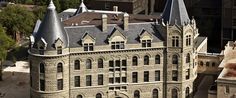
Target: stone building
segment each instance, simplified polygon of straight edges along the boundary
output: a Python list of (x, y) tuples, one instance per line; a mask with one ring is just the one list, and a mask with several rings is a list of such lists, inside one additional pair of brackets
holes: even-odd
[(162, 16), (132, 15), (125, 13), (105, 13), (87, 12), (77, 13), (72, 17), (62, 22), (57, 15), (53, 2), (51, 1), (47, 9), (46, 15), (42, 21), (38, 21), (33, 34), (30, 38), (29, 60), (30, 64), (31, 98), (191, 98), (193, 93), (193, 83), (197, 76), (197, 67), (198, 63), (197, 52), (206, 52), (207, 47), (206, 42), (207, 38), (199, 36), (198, 30), (195, 19), (189, 19), (183, 0), (168, 0)]
[[(113, 8), (114, 6), (118, 6), (120, 11), (126, 12), (132, 14), (140, 14), (140, 13), (144, 14), (148, 14), (148, 4), (149, 0), (91, 0), (88, 7), (92, 9), (101, 10), (106, 10), (110, 11), (114, 9)], [(155, 0), (151, 0), (153, 1)]]

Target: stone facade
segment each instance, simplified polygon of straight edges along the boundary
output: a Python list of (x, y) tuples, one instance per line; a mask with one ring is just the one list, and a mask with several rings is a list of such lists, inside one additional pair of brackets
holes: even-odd
[[(127, 21), (125, 22), (126, 30), (119, 26), (119, 19), (116, 24), (108, 23), (112, 20), (99, 19), (99, 21), (106, 21), (107, 30), (101, 30), (95, 31), (91, 29), (98, 29), (97, 26), (86, 24), (68, 25), (64, 27), (65, 31), (53, 32), (60, 27), (57, 17), (53, 11), (55, 11), (55, 7), (51, 1), (46, 15), (47, 17), (40, 25), (38, 32), (31, 37), (31, 43), (29, 51), (31, 82), (31, 97), (34, 98), (113, 98), (191, 98), (193, 93), (193, 83), (197, 76), (197, 70), (198, 60), (197, 56), (198, 50), (205, 50), (197, 48), (205, 46), (198, 36), (198, 28), (196, 28), (196, 23), (193, 18), (190, 22), (185, 10), (180, 9), (185, 15), (174, 15), (169, 17), (179, 19), (179, 17), (187, 19), (181, 20), (176, 20), (174, 25), (173, 19), (167, 20), (157, 19), (156, 22), (139, 22), (132, 23), (130, 16), (125, 13), (124, 15)], [(168, 3), (177, 4), (175, 7), (185, 8), (182, 0), (176, 2), (169, 0)], [(76, 18), (80, 19), (87, 13), (83, 13), (75, 17), (62, 22), (65, 24)], [(51, 39), (47, 39), (48, 35), (55, 39), (55, 36), (59, 36), (55, 41), (50, 41)], [(42, 27), (48, 22), (50, 23), (49, 27)], [(54, 19), (55, 23), (51, 23), (50, 19)], [(138, 36), (130, 34), (128, 33), (137, 33)], [(107, 19), (111, 19), (111, 15), (108, 15)], [(171, 8), (172, 12), (178, 9)], [(52, 29), (51, 32), (47, 31), (47, 29)], [(104, 34), (106, 38), (101, 38)], [(96, 15), (104, 16), (105, 15), (97, 14)], [(92, 24), (94, 19), (90, 20)], [(99, 35), (94, 34), (94, 32), (98, 33)], [(64, 37), (68, 36), (68, 40)], [(50, 35), (47, 33), (54, 33)], [(88, 19), (89, 15), (85, 18)]]

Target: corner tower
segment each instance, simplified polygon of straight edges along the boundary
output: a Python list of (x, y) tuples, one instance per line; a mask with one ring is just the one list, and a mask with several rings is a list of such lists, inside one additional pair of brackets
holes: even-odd
[(52, 0), (51, 1), (47, 9), (47, 11), (45, 16), (42, 22), (36, 25), (38, 29), (37, 32), (30, 37), (30, 46), (29, 53), (30, 71), (31, 93), (31, 98), (69, 98), (69, 46), (68, 44), (69, 42), (67, 34), (61, 22), (58, 18), (55, 6), (54, 6)]
[(166, 53), (167, 57), (166, 58), (167, 62), (165, 68), (164, 67), (165, 72), (164, 75), (165, 73), (164, 79), (166, 83), (164, 88), (165, 88), (164, 93), (166, 97), (164, 98), (192, 98), (193, 90), (193, 83), (197, 76), (196, 72), (196, 68), (197, 68), (195, 64), (196, 63), (194, 47), (194, 43), (193, 43), (195, 39), (198, 35), (198, 30), (196, 27), (195, 21), (194, 19), (190, 21), (185, 5), (183, 0), (167, 0), (167, 2), (163, 13), (161, 17), (162, 17), (162, 27), (165, 32), (166, 45), (167, 47)]

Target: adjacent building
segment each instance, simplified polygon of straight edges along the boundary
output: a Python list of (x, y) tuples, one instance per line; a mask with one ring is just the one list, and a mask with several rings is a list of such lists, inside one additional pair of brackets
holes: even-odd
[(190, 19), (183, 0), (168, 0), (162, 16), (134, 15), (126, 13), (108, 12), (110, 13), (80, 11), (78, 8), (75, 14), (67, 19), (63, 21), (58, 16), (52, 0), (49, 5), (44, 20), (37, 22), (33, 35), (30, 38), (29, 58), (30, 68), (31, 98), (191, 98), (194, 91), (193, 83), (197, 76), (198, 56), (198, 52), (207, 52), (207, 37), (199, 37), (198, 30), (195, 19)]
[[(146, 14), (147, 16), (148, 12), (148, 1), (150, 0), (93, 0), (89, 2), (89, 8), (97, 10), (106, 10), (110, 11), (114, 9), (114, 6), (120, 7), (118, 9), (121, 11), (126, 12), (132, 14)], [(153, 1), (155, 0), (151, 0)]]

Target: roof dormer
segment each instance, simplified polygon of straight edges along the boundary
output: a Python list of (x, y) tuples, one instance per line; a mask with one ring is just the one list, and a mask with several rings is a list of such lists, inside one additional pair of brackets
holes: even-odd
[(145, 40), (153, 40), (153, 34), (152, 34), (149, 32), (143, 29), (140, 34), (139, 37), (140, 37), (140, 41)]
[(109, 38), (108, 37), (109, 43), (112, 42), (122, 41), (126, 43), (127, 39), (125, 35), (118, 30), (119, 29), (114, 28)]
[(82, 39), (82, 44), (87, 43), (91, 43), (95, 44), (95, 38), (90, 35), (86, 32), (83, 36)]

